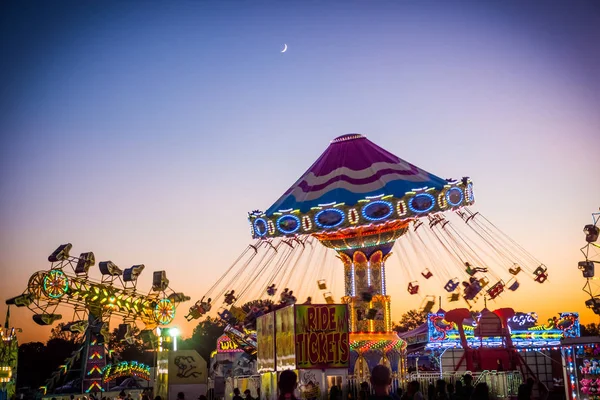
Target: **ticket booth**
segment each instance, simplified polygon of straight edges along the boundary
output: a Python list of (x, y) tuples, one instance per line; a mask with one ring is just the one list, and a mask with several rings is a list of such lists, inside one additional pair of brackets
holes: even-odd
[(346, 304), (315, 304), (311, 305), (292, 305), (261, 316), (257, 319), (258, 363), (258, 371), (261, 375), (262, 393), (267, 400), (275, 400), (277, 396), (277, 377), (283, 370), (294, 370), (298, 376), (298, 391), (295, 396), (304, 399), (329, 399), (332, 391), (341, 399), (347, 396), (343, 392), (347, 382), (350, 354), (348, 324), (348, 309)]

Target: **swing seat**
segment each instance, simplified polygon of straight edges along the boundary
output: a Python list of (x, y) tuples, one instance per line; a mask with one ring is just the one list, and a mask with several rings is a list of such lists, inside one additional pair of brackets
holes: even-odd
[(323, 294), (323, 295), (325, 299), (327, 304), (334, 304), (335, 302), (332, 293), (328, 292), (326, 293)]
[(435, 304), (435, 298), (432, 296), (427, 296), (424, 301), (422, 309), (423, 314), (424, 313), (430, 313), (433, 308)]
[(513, 268), (509, 268), (509, 273), (515, 276), (520, 272), (521, 272), (521, 267), (516, 264), (515, 263)]
[(486, 287), (489, 283), (489, 279), (487, 277), (483, 277), (479, 279), (479, 283), (481, 287), (482, 288)]
[(487, 293), (490, 299), (494, 299), (500, 295), (504, 290), (504, 284), (501, 280), (495, 284), (489, 289), (488, 289)]
[(317, 283), (319, 289), (322, 290), (326, 290), (327, 288), (326, 281), (324, 280), (318, 280)]
[(459, 286), (459, 282), (458, 278), (452, 278), (454, 279), (450, 279), (444, 287), (444, 289), (448, 292), (452, 292)]
[(542, 283), (546, 281), (548, 277), (547, 271), (547, 267), (543, 264), (536, 268), (534, 272), (535, 279), (534, 280), (539, 283)]
[(515, 278), (511, 278), (507, 283), (506, 286), (508, 290), (515, 291), (519, 288), (520, 284)]
[(458, 301), (460, 297), (460, 294), (458, 293), (453, 293), (448, 297), (448, 301), (451, 302)]
[(408, 285), (408, 292), (412, 295), (417, 294), (419, 290), (419, 287), (418, 282), (414, 281), (416, 282), (410, 282)]
[(421, 273), (424, 278), (427, 279), (431, 278), (433, 275), (429, 269), (426, 269)]

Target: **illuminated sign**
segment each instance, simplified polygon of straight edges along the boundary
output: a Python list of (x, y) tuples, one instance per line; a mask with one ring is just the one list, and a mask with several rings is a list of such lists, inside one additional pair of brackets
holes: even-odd
[(280, 309), (278, 309), (275, 314), (275, 328), (276, 350), (276, 362), (278, 371), (282, 371), (288, 369), (295, 369), (296, 365), (295, 343), (294, 326), (294, 306), (290, 306)]
[(295, 305), (295, 327), (296, 369), (327, 368), (348, 368), (350, 351), (349, 346), (348, 319), (348, 309), (346, 305)]
[(242, 352), (243, 352), (239, 345), (227, 336), (223, 335), (218, 339), (217, 344), (217, 352), (219, 353)]
[[(547, 347), (560, 345), (560, 339), (580, 336), (580, 326), (578, 313), (562, 313), (548, 320), (547, 324), (535, 325), (538, 320), (535, 313), (519, 313), (507, 321), (511, 331), (511, 338), (515, 347), (523, 348), (528, 347)], [(428, 340), (427, 348), (462, 348), (459, 332), (455, 324), (444, 321), (445, 313), (428, 314)], [(476, 321), (472, 323), (466, 322), (463, 326), (465, 336), (470, 347), (478, 347), (482, 345), (486, 347), (501, 347), (503, 342), (501, 337), (476, 338), (474, 333), (477, 326)]]
[(259, 373), (273, 371), (275, 370), (275, 313), (271, 312), (257, 318), (257, 368)]
[[(150, 367), (144, 364), (133, 361), (130, 362), (125, 361), (115, 364), (108, 364), (101, 370), (104, 383), (110, 382), (120, 377), (127, 376), (134, 376), (146, 380), (150, 380)], [(95, 366), (91, 372), (99, 367)]]
[(535, 326), (537, 322), (538, 318), (537, 314), (533, 312), (529, 313), (517, 312), (513, 317), (508, 320), (508, 324), (511, 330), (521, 330), (531, 328)]

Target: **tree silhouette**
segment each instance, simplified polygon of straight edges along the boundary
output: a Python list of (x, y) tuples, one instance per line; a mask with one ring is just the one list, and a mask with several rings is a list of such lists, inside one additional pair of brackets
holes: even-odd
[(599, 336), (600, 334), (600, 330), (598, 325), (594, 323), (590, 323), (590, 324), (580, 326), (580, 335), (583, 337), (595, 336)]
[(49, 378), (53, 372), (57, 370), (72, 353), (74, 351), (80, 347), (77, 342), (65, 340), (60, 338), (52, 338), (45, 344), (38, 342), (32, 342), (23, 344), (19, 346), (19, 361), (17, 369), (17, 387), (30, 387), (36, 389), (44, 384), (45, 380)]
[(217, 339), (223, 334), (224, 328), (223, 324), (216, 318), (208, 317), (199, 323), (194, 329), (191, 337), (187, 339), (180, 341), (179, 348), (183, 350), (195, 350), (209, 363), (211, 353), (215, 348)]
[(400, 322), (393, 324), (393, 330), (399, 333), (407, 332), (415, 329), (424, 323), (425, 323), (427, 317), (427, 313), (416, 310), (409, 310), (401, 316)]
[(108, 342), (108, 348), (112, 350), (114, 358), (119, 361), (136, 361), (151, 364), (153, 360), (153, 354), (148, 351), (147, 347), (139, 336), (140, 330), (136, 326), (132, 326), (129, 341), (126, 340), (119, 337), (119, 331), (116, 327), (111, 333)]
[(59, 323), (51, 329), (50, 339), (61, 339), (67, 341), (75, 342), (83, 339), (83, 335), (78, 332), (68, 331), (70, 330), (64, 331), (63, 329), (67, 323), (64, 322)]

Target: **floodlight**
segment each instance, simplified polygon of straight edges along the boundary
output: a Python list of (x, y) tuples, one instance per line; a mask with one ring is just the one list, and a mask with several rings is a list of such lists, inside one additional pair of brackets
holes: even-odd
[(578, 268), (582, 271), (584, 279), (585, 278), (593, 278), (595, 274), (595, 270), (594, 263), (593, 261), (582, 261), (578, 263)]
[(72, 247), (72, 243), (68, 243), (59, 246), (48, 258), (48, 261), (53, 262), (58, 262), (66, 259), (69, 257), (69, 253)]
[(189, 296), (188, 296), (181, 292), (177, 292), (170, 294), (168, 297), (169, 300), (175, 303), (179, 303), (187, 301), (188, 301), (192, 298)]
[(123, 341), (127, 338), (131, 336), (131, 326), (128, 324), (119, 324), (117, 333), (116, 338), (119, 341)]
[(122, 275), (122, 270), (111, 261), (105, 261), (99, 263), (99, 267), (100, 271), (103, 275), (116, 276)]
[(139, 276), (142, 272), (145, 267), (145, 265), (141, 264), (139, 265), (135, 265), (131, 267), (124, 270), (123, 275), (123, 280), (126, 282), (131, 282), (136, 281)]
[(60, 320), (63, 316), (59, 314), (35, 314), (33, 317), (34, 322), (35, 322), (39, 325), (45, 326), (46, 325), (52, 325), (56, 320)]
[(81, 253), (75, 269), (75, 273), (78, 275), (85, 274), (87, 275), (89, 268), (95, 264), (95, 257), (93, 252), (87, 252), (85, 253)]
[(592, 243), (596, 241), (597, 241), (598, 238), (600, 233), (600, 228), (599, 230), (598, 226), (593, 225), (589, 224), (591, 225), (586, 225), (584, 228), (584, 232), (586, 235), (586, 240), (588, 243)]
[(155, 291), (165, 291), (168, 287), (169, 281), (166, 276), (166, 271), (155, 271), (153, 274), (153, 279), (152, 290)]

